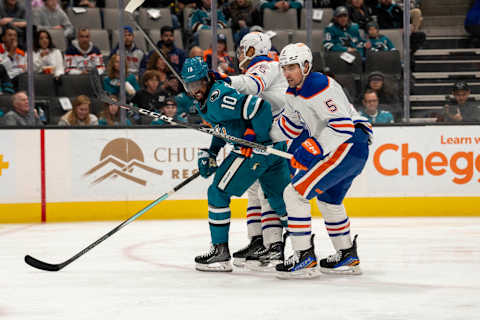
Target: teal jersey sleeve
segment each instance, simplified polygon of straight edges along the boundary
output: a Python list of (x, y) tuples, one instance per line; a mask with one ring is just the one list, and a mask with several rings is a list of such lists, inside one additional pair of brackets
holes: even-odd
[(212, 138), (209, 150), (213, 153), (217, 155), (218, 155), (219, 151), (225, 146), (226, 142), (226, 141), (220, 138), (214, 136)]
[(199, 112), (203, 119), (213, 126), (223, 130), (228, 134), (237, 137), (242, 138), (244, 133), (247, 128), (252, 128), (256, 134), (258, 142), (263, 143), (270, 141), (269, 133), (273, 119), (270, 105), (262, 99), (255, 96), (242, 94), (224, 82), (222, 81), (216, 81), (210, 90), (209, 95), (206, 100), (206, 113)]

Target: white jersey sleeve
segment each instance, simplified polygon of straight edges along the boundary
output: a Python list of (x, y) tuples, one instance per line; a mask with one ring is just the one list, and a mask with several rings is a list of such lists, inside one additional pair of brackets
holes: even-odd
[(240, 93), (260, 96), (271, 104), (274, 117), (278, 115), (284, 107), (285, 101), (285, 92), (288, 86), (287, 82), (281, 73), (281, 69), (278, 63), (267, 57), (260, 56), (254, 59), (247, 69), (245, 74), (230, 77), (231, 81), (231, 86), (238, 90)]
[(286, 111), (277, 121), (276, 125), (283, 134), (289, 139), (294, 138), (300, 134), (302, 130), (298, 129), (300, 127), (308, 130), (310, 136), (315, 138), (319, 142), (324, 155), (334, 151), (343, 143), (353, 136), (356, 124), (362, 124), (371, 135), (371, 127), (366, 118), (360, 116), (349, 101), (342, 88), (335, 80), (319, 73), (312, 73), (305, 80), (301, 89), (296, 89), (288, 88), (287, 93), (286, 102), (291, 110), (285, 109)]

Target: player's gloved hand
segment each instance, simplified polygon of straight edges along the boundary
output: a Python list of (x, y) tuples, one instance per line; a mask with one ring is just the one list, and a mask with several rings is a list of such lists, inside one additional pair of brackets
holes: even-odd
[(216, 161), (216, 155), (208, 149), (200, 149), (198, 152), (198, 166), (200, 174), (202, 177), (207, 178), (211, 175), (216, 171), (218, 167)]
[[(248, 141), (253, 142), (256, 140), (256, 135), (253, 129), (247, 128), (245, 132), (244, 131), (243, 139)], [(252, 148), (246, 147), (242, 147), (240, 148), (242, 155), (243, 155), (248, 158), (251, 157), (253, 151)]]
[(308, 170), (312, 162), (317, 158), (323, 156), (323, 151), (318, 142), (315, 138), (311, 137), (303, 142), (294, 152), (290, 162), (292, 167), (302, 170)]
[(226, 74), (211, 70), (210, 69), (209, 74), (216, 80), (220, 80), (224, 81), (229, 84), (231, 84), (231, 80)]

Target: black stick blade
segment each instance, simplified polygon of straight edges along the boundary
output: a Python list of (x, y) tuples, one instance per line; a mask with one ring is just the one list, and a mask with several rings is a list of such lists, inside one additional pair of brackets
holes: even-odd
[(50, 264), (39, 260), (29, 255), (26, 255), (24, 259), (27, 264), (35, 268), (46, 271), (51, 271), (53, 272), (61, 270), (63, 268), (62, 264)]

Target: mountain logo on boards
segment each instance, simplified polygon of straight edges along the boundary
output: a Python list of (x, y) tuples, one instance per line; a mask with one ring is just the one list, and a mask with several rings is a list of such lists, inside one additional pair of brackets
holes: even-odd
[(147, 179), (151, 174), (162, 175), (163, 171), (149, 166), (144, 163), (144, 155), (142, 150), (133, 140), (124, 138), (119, 138), (111, 141), (103, 148), (99, 162), (82, 176), (92, 178), (91, 185), (96, 185), (108, 179), (113, 179), (122, 178), (135, 183), (145, 186), (147, 183)]

